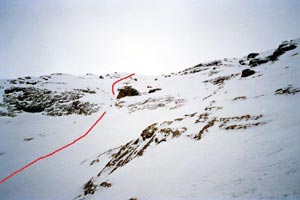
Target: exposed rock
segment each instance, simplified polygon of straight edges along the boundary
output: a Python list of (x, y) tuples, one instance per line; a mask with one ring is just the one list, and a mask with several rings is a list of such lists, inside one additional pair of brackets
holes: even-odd
[(112, 184), (108, 182), (105, 181), (101, 183), (100, 186), (102, 187), (106, 187), (107, 188), (112, 186)]
[(208, 63), (201, 63), (197, 65), (179, 72), (179, 74), (183, 75), (196, 73), (208, 70), (213, 66), (218, 66), (222, 65), (222, 61), (220, 60), (215, 60), (217, 61), (213, 61)]
[(260, 54), (258, 53), (250, 53), (249, 55), (248, 53), (247, 59), (251, 59), (256, 57)]
[(52, 78), (50, 77), (52, 76), (43, 75), (45, 76), (40, 76), (40, 78), (46, 81)]
[(244, 69), (242, 72), (241, 77), (247, 77), (252, 75), (255, 74), (255, 71), (250, 69)]
[(248, 98), (245, 96), (239, 96), (232, 99), (233, 101), (240, 100), (244, 100)]
[(53, 73), (50, 75), (59, 75), (59, 76), (64, 74), (60, 73)]
[(88, 88), (86, 89), (75, 89), (73, 90), (77, 91), (90, 94), (94, 94), (97, 92), (93, 90), (92, 90)]
[[(97, 176), (99, 176), (104, 172), (112, 173), (119, 168), (125, 165), (134, 159), (143, 155), (146, 149), (151, 146), (160, 144), (160, 143), (169, 139), (180, 137), (183, 133), (187, 131), (187, 127), (175, 128), (167, 127), (169, 123), (162, 122), (160, 126), (156, 123), (150, 125), (142, 131), (141, 136), (135, 140), (132, 140), (118, 148), (119, 149), (116, 153), (112, 154), (112, 158), (98, 174)], [(160, 127), (160, 130), (157, 128)]]
[(209, 80), (204, 81), (204, 83), (210, 82), (215, 85), (223, 85), (226, 80), (230, 80), (230, 79), (235, 77), (240, 74), (233, 74), (226, 76), (222, 76)]
[(135, 89), (130, 86), (125, 86), (124, 88), (120, 89), (119, 88), (119, 93), (117, 97), (117, 99), (118, 99), (128, 96), (135, 96), (139, 95), (139, 94), (138, 90)]
[(239, 64), (243, 65), (247, 65), (246, 64), (244, 60), (239, 60)]
[(92, 165), (96, 163), (100, 162), (100, 160), (98, 158), (94, 160), (89, 164)]
[(300, 92), (300, 88), (293, 88), (293, 86), (291, 85), (286, 86), (288, 87), (278, 89), (275, 91), (275, 95), (290, 95), (290, 94), (294, 95), (299, 92)]
[(85, 183), (83, 188), (84, 190), (84, 195), (93, 194), (95, 193), (97, 187), (98, 186), (94, 184), (92, 179), (90, 179), (86, 184)]
[(210, 113), (203, 113), (199, 115), (199, 118), (194, 122), (197, 123), (202, 123), (208, 120), (209, 114)]
[(36, 85), (38, 82), (31, 80), (30, 81), (26, 81), (25, 84), (34, 85)]
[[(221, 123), (219, 126), (219, 128), (221, 128), (225, 130), (244, 129), (246, 129), (255, 126), (263, 125), (267, 123), (268, 122), (262, 121), (258, 121), (258, 122), (256, 121), (260, 119), (264, 116), (262, 115), (254, 115), (252, 116), (249, 114), (245, 115), (232, 117), (229, 117), (219, 118), (219, 122)], [(249, 121), (253, 121), (249, 123), (244, 123), (232, 124), (232, 122), (247, 122)], [(229, 124), (231, 125), (226, 125)]]
[(63, 93), (57, 93), (46, 89), (42, 89), (30, 87), (11, 87), (4, 91), (3, 99), (3, 103), (2, 107), (6, 107), (7, 113), (1, 111), (1, 116), (14, 116), (18, 113), (22, 112), (37, 113), (41, 113), (53, 116), (58, 116), (74, 114), (85, 115), (89, 115), (99, 110), (99, 105), (87, 102), (81, 102), (79, 99), (83, 97), (84, 93), (88, 93), (93, 94), (95, 91), (78, 89), (78, 90), (62, 92)]
[(250, 127), (262, 125), (266, 123), (267, 122), (257, 122), (255, 123), (238, 124), (230, 125), (226, 127), (225, 126), (225, 130), (229, 130), (242, 129), (246, 129)]
[(149, 93), (153, 93), (157, 91), (160, 91), (162, 89), (160, 88), (154, 88), (156, 89), (151, 89), (147, 92)]
[(249, 61), (249, 65), (252, 67), (256, 67), (257, 66), (271, 61), (273, 62), (277, 60), (278, 60), (279, 57), (288, 51), (295, 49), (297, 47), (295, 43), (292, 41), (288, 42), (284, 42), (278, 46), (278, 48), (270, 55), (264, 58), (254, 58)]
[[(196, 122), (196, 123), (203, 124), (203, 126), (198, 133), (192, 134), (186, 135), (187, 128), (177, 126), (177, 123), (182, 123), (183, 120), (193, 119), (197, 118), (196, 113), (191, 114), (187, 114), (181, 117), (175, 119), (171, 121), (165, 121), (159, 124), (157, 123), (152, 124), (143, 130), (139, 138), (130, 141), (120, 147), (115, 148), (114, 152), (108, 151), (106, 152), (111, 152), (105, 155), (111, 157), (107, 164), (101, 169), (97, 176), (100, 177), (104, 172), (107, 176), (112, 173), (118, 169), (124, 166), (136, 158), (144, 155), (146, 149), (150, 147), (154, 147), (158, 145), (162, 142), (166, 142), (172, 139), (180, 137), (183, 135), (187, 136), (196, 140), (200, 140), (205, 132), (218, 123), (220, 126), (216, 127), (227, 131), (237, 129), (246, 129), (251, 127), (265, 124), (267, 122), (261, 121), (256, 121), (263, 117), (262, 115), (252, 116), (250, 114), (239, 116), (221, 118), (215, 117), (210, 117), (210, 113), (204, 113), (200, 115)], [(210, 105), (211, 106), (216, 101), (212, 101)], [(234, 122), (238, 122), (235, 125)], [(97, 159), (100, 157), (98, 155)]]
[(214, 118), (208, 122), (199, 132), (199, 133), (194, 136), (195, 141), (196, 140), (200, 140), (202, 138), (202, 134), (207, 131), (210, 127), (214, 126), (215, 122), (216, 122), (216, 118)]
[[(166, 97), (153, 98), (149, 98), (143, 101), (140, 101), (136, 103), (129, 104), (127, 107), (129, 109), (130, 113), (133, 112), (135, 112), (139, 110), (154, 110), (163, 107), (171, 109), (169, 110), (178, 108), (184, 105), (185, 100), (183, 99), (177, 99), (171, 96), (164, 96)], [(125, 101), (121, 101), (116, 104), (115, 105), (120, 108), (124, 106), (126, 102)]]
[(295, 44), (286, 42), (283, 42), (283, 43), (279, 45), (279, 47), (275, 50), (271, 56), (269, 56), (269, 58), (272, 62), (273, 61), (277, 60), (279, 56), (283, 55), (285, 52), (295, 49), (297, 46)]
[(250, 59), (249, 64), (252, 68), (253, 67), (266, 63), (270, 60), (267, 59), (256, 58), (251, 60)]
[(143, 140), (147, 139), (151, 137), (152, 137), (155, 132), (156, 130), (157, 132), (157, 126), (156, 128), (157, 123), (155, 123), (149, 126), (145, 129), (142, 131), (141, 136)]
[(35, 139), (33, 138), (24, 138), (24, 141), (29, 141)]
[(182, 131), (181, 131), (177, 129), (165, 128), (160, 130), (160, 132), (165, 134), (165, 136), (169, 136), (171, 133), (173, 138), (178, 137), (184, 132), (188, 129), (185, 127), (181, 128), (184, 130)]

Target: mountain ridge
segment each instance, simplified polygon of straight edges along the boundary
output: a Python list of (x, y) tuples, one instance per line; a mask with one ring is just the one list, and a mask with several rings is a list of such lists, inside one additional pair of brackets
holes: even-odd
[[(276, 49), (257, 54), (251, 53), (241, 58), (224, 59), (199, 64), (176, 73), (158, 76), (146, 76), (136, 75), (116, 85), (117, 93), (124, 92), (121, 98), (112, 97), (111, 84), (118, 79), (129, 74), (118, 74), (74, 76), (58, 73), (51, 75), (4, 80), (0, 81), (2, 98), (0, 102), (1, 149), (0, 160), (4, 165), (0, 171), (1, 178), (25, 163), (66, 143), (82, 133), (103, 110), (108, 112), (89, 137), (54, 157), (36, 165), (0, 185), (0, 197), (6, 199), (97, 199), (222, 199), (299, 199), (300, 162), (297, 157), (300, 127), (299, 122), (299, 69), (299, 39), (281, 43)], [(125, 92), (129, 88), (135, 89), (137, 93)]]

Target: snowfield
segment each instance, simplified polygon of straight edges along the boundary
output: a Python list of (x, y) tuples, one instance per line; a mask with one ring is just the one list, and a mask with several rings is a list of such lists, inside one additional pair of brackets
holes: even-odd
[[(114, 73), (100, 76), (91, 74), (76, 76), (61, 73), (38, 77), (23, 77), (12, 80), (0, 80), (0, 179), (2, 179), (30, 162), (59, 148), (72, 141), (87, 131), (103, 112), (108, 112), (89, 135), (75, 144), (52, 156), (42, 160), (0, 184), (0, 199), (10, 200), (15, 199), (77, 199), (141, 200), (194, 199), (224, 200), (231, 199), (300, 199), (300, 58), (300, 39), (281, 43), (276, 49), (257, 54), (249, 54), (242, 58), (223, 59), (197, 65), (180, 72), (158, 76), (135, 75), (116, 84), (116, 89), (123, 92), (124, 97), (117, 98), (118, 93), (114, 96), (111, 91), (112, 83), (130, 73)], [(139, 91), (137, 96), (133, 89)]]

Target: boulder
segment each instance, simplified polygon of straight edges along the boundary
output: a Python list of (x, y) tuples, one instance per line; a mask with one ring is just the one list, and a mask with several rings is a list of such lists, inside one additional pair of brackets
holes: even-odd
[(118, 99), (128, 96), (135, 96), (139, 95), (139, 94), (138, 90), (135, 89), (130, 86), (125, 86), (124, 88), (120, 89), (119, 88), (119, 93), (117, 97), (117, 99)]
[(252, 75), (255, 74), (255, 71), (250, 69), (246, 69), (242, 71), (242, 73), (241, 77), (247, 77)]

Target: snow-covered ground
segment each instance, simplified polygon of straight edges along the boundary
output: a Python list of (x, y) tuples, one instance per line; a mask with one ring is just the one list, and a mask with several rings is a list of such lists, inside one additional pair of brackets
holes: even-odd
[[(139, 96), (128, 96), (118, 99), (111, 92), (111, 84), (128, 73), (115, 73), (101, 76), (89, 74), (84, 76), (74, 76), (66, 74), (56, 74), (39, 77), (30, 77), (13, 80), (0, 80), (0, 169), (0, 180), (37, 158), (58, 149), (83, 134), (105, 110), (107, 113), (89, 135), (75, 144), (52, 156), (36, 163), (0, 185), (0, 199), (131, 199), (145, 200), (170, 199), (300, 199), (300, 70), (299, 66), (300, 54), (299, 39), (282, 44), (280, 48), (264, 52), (257, 55), (240, 58), (225, 59), (214, 62), (202, 64), (177, 73), (158, 76), (148, 76), (136, 75), (117, 84), (116, 89), (131, 86), (139, 91)], [(36, 101), (41, 107), (29, 107), (21, 107), (44, 95), (40, 101)], [(254, 74), (244, 77), (240, 77), (245, 69), (255, 70)], [(52, 107), (57, 110), (49, 110), (45, 105)], [(29, 96), (33, 90), (36, 96)], [(152, 93), (148, 91), (160, 88)], [(19, 88), (32, 88), (27, 90)]]

